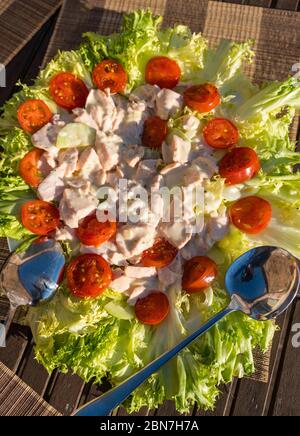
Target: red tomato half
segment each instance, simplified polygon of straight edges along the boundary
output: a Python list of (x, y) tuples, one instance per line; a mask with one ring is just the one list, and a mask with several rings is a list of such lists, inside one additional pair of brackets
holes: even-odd
[(21, 176), (27, 184), (34, 188), (37, 188), (43, 179), (38, 167), (41, 158), (44, 152), (43, 150), (35, 148), (24, 156), (19, 165), (19, 171)]
[(61, 72), (53, 77), (50, 83), (50, 93), (53, 99), (56, 103), (59, 106), (70, 111), (76, 108), (81, 108), (85, 107), (86, 102), (89, 92), (87, 87), (84, 82), (73, 74), (68, 72)]
[(163, 268), (169, 265), (175, 258), (178, 252), (178, 250), (167, 241), (164, 239), (159, 239), (153, 246), (153, 247), (143, 252), (141, 262), (145, 267), (150, 267)]
[(76, 296), (82, 298), (95, 298), (102, 294), (112, 281), (112, 272), (110, 267), (104, 258), (96, 254), (84, 254), (71, 261), (67, 268), (67, 280), (70, 291)]
[(117, 226), (116, 222), (107, 221), (105, 222), (99, 222), (96, 217), (96, 214), (92, 214), (84, 219), (79, 226), (76, 232), (79, 239), (82, 243), (88, 246), (93, 246), (97, 247), (108, 241), (110, 239), (116, 234)]
[(207, 257), (203, 256), (197, 256), (187, 261), (184, 267), (184, 271), (182, 281), (182, 286), (185, 291), (189, 293), (195, 293), (200, 292), (204, 290), (209, 287), (217, 276), (217, 266), (213, 260)]
[(156, 325), (160, 323), (168, 316), (170, 308), (169, 300), (165, 293), (159, 292), (153, 292), (147, 296), (138, 300), (136, 303), (135, 308), (136, 317), (141, 323), (149, 325)]
[(145, 74), (145, 78), (146, 82), (152, 85), (156, 85), (162, 88), (166, 88), (171, 89), (175, 87), (178, 83), (181, 75), (181, 71), (179, 66), (176, 61), (164, 56), (159, 56), (151, 59), (147, 64)]
[(188, 88), (184, 91), (184, 100), (186, 105), (191, 109), (198, 112), (203, 113), (210, 112), (221, 103), (221, 98), (217, 88), (211, 84), (207, 83), (205, 84), (195, 85)]
[(245, 147), (238, 147), (240, 148), (235, 148), (227, 153), (219, 163), (219, 172), (221, 177), (225, 179), (227, 184), (235, 184), (242, 183), (249, 180), (257, 174), (260, 169), (260, 162), (258, 157), (256, 153), (253, 149)]
[(163, 120), (157, 116), (152, 116), (147, 119), (144, 124), (144, 128), (142, 136), (142, 142), (145, 147), (156, 148), (160, 148), (162, 145), (168, 134), (167, 122)]
[(93, 73), (93, 80), (98, 89), (103, 91), (108, 88), (112, 94), (124, 92), (127, 82), (127, 74), (121, 64), (111, 59), (106, 59), (108, 60), (104, 60), (94, 68)]
[(58, 209), (50, 203), (40, 200), (34, 200), (26, 203), (22, 206), (22, 222), (24, 226), (31, 232), (35, 234), (43, 236), (46, 235), (57, 228), (59, 224), (60, 220), (59, 213)]
[(236, 127), (230, 120), (222, 118), (214, 118), (207, 124), (203, 131), (204, 138), (208, 145), (214, 148), (221, 149), (225, 149), (237, 144), (239, 137), (238, 129)]
[(233, 224), (240, 230), (245, 233), (250, 234), (257, 234), (263, 231), (268, 225), (271, 219), (272, 215), (272, 208), (269, 202), (259, 197), (255, 196), (248, 196), (237, 201), (231, 206), (229, 211), (231, 220)]
[(30, 134), (33, 134), (39, 130), (45, 125), (51, 121), (53, 115), (48, 106), (41, 100), (27, 100), (19, 106), (17, 113), (18, 120), (20, 125), (24, 131)]

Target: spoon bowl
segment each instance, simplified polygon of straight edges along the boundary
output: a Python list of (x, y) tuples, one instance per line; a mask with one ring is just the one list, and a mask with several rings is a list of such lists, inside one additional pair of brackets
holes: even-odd
[(276, 317), (285, 310), (294, 299), (299, 291), (300, 278), (299, 261), (287, 251), (281, 248), (273, 247), (256, 247), (237, 258), (227, 271), (225, 279), (226, 288), (231, 297), (231, 306), (237, 310), (242, 311), (253, 319), (261, 321), (265, 321)]
[(53, 297), (57, 289), (59, 280), (65, 264), (65, 259), (62, 248), (58, 242), (46, 238), (38, 242), (32, 244), (27, 250), (20, 253), (16, 251), (10, 255), (2, 267), (0, 275), (0, 288), (10, 301), (10, 309), (5, 324), (5, 335), (7, 335), (10, 326), (13, 320), (16, 309), (20, 306), (34, 306), (46, 302)]

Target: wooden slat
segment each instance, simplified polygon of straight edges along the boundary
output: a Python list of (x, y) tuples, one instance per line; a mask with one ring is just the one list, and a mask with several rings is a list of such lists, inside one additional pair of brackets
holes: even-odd
[[(285, 352), (283, 355), (280, 368), (280, 374), (277, 381), (277, 385), (274, 394), (269, 414), (276, 416), (300, 416), (300, 379), (299, 375), (300, 361), (300, 338), (298, 333), (298, 339), (294, 345), (292, 340), (296, 332), (291, 331), (293, 326), (297, 327), (297, 332), (300, 332), (300, 302), (298, 299), (292, 321), (289, 325)], [(294, 347), (295, 344), (298, 348)]]
[(12, 2), (4, 4), (3, 10), (0, 4), (0, 62), (3, 64), (8, 65), (13, 58), (18, 53), (49, 18), (61, 5), (62, 1), (60, 0), (31, 0), (29, 1), (15, 0)]
[(67, 374), (58, 374), (53, 382), (53, 384), (48, 392), (46, 392), (45, 397), (47, 400), (53, 407), (64, 415), (69, 415), (78, 407), (80, 400), (82, 394), (84, 389), (84, 382), (77, 375), (73, 375), (71, 373)]
[(279, 363), (284, 345), (288, 327), (289, 321), (292, 311), (291, 309), (277, 320), (281, 330), (276, 333), (273, 345), (269, 371), (270, 375), (268, 384), (265, 384), (248, 379), (243, 379), (239, 381), (237, 390), (231, 412), (232, 415), (237, 416), (259, 416), (267, 414), (278, 372)]
[(220, 0), (224, 3), (232, 3), (240, 5), (244, 5), (246, 2), (246, 0)]
[(277, 0), (276, 4), (276, 8), (279, 9), (283, 9), (288, 10), (297, 11), (297, 9), (299, 5), (299, 0)]
[(50, 378), (50, 376), (43, 366), (37, 362), (35, 358), (34, 351), (33, 343), (31, 343), (27, 351), (24, 355), (19, 368), (17, 375), (29, 386), (36, 392), (42, 396), (45, 394)]
[(225, 3), (239, 4), (244, 5), (246, 0), (220, 0), (223, 1)]
[(27, 44), (14, 58), (8, 65), (6, 68), (6, 88), (1, 88), (0, 99), (0, 107), (4, 104), (17, 89), (15, 85), (19, 80), (23, 83), (27, 83), (30, 84), (32, 80), (38, 75), (41, 64), (50, 40), (57, 16), (56, 12), (42, 27)]
[(267, 8), (271, 7), (272, 1), (273, 0), (247, 0), (243, 3), (246, 5), (253, 6), (263, 7)]
[(12, 325), (7, 339), (5, 348), (0, 348), (0, 362), (4, 363), (4, 364), (14, 372), (16, 372), (28, 344), (28, 337), (30, 337), (30, 332), (28, 328), (14, 325)]

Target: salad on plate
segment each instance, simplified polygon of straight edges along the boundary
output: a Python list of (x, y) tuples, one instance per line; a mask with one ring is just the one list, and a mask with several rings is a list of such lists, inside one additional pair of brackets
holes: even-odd
[[(257, 86), (242, 71), (242, 62), (251, 62), (253, 54), (251, 40), (241, 43), (225, 40), (215, 48), (210, 48), (205, 38), (182, 25), (161, 29), (162, 17), (140, 10), (125, 15), (120, 32), (107, 36), (87, 32), (79, 49), (61, 52), (42, 70), (32, 86), (25, 85), (4, 105), (0, 122), (0, 142), (2, 150), (0, 165), (0, 236), (20, 241), (19, 251), (41, 238), (53, 238), (61, 243), (67, 259), (67, 266), (55, 297), (45, 305), (29, 309), (26, 320), (34, 336), (36, 358), (50, 372), (56, 369), (62, 372), (73, 371), (85, 380), (100, 383), (105, 376), (115, 386), (177, 343), (229, 303), (224, 281), (225, 272), (234, 259), (252, 247), (262, 245), (280, 245), (300, 259), (300, 173), (294, 169), (300, 158), (289, 136), (290, 125), (300, 102), (300, 82), (294, 77)], [(234, 312), (147, 380), (124, 404), (130, 413), (143, 407), (156, 408), (166, 400), (174, 400), (178, 411), (186, 412), (196, 403), (203, 409), (213, 408), (219, 392), (218, 385), (254, 372), (253, 350), (258, 347), (265, 352), (270, 345), (277, 326), (272, 322), (257, 322)]]

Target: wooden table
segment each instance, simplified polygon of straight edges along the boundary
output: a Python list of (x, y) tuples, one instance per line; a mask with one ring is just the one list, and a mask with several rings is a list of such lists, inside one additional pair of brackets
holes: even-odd
[[(5, 16), (0, 15), (0, 28), (10, 22), (18, 29), (17, 36), (11, 43), (12, 49), (7, 51), (0, 45), (0, 62), (7, 64), (7, 87), (0, 90), (0, 103), (4, 102), (14, 91), (14, 84), (18, 78), (27, 83), (36, 76), (44, 58), (49, 59), (58, 48), (69, 48), (78, 42), (82, 31), (100, 29), (106, 31), (105, 6), (116, 2), (103, 1), (103, 7), (89, 12), (95, 28), (85, 28), (85, 22), (80, 14), (72, 14), (76, 7), (81, 8), (83, 3), (93, 5), (93, 0), (46, 0), (23, 1), (17, 0), (2, 0), (6, 5)], [(220, 397), (214, 413), (205, 413), (198, 410), (196, 405), (190, 414), (194, 415), (238, 416), (243, 415), (300, 415), (300, 348), (292, 348), (292, 326), (300, 320), (300, 303), (299, 298), (286, 314), (278, 320), (281, 330), (276, 334), (270, 364), (270, 379), (268, 384), (258, 382), (248, 379), (236, 380), (230, 385), (222, 389), (223, 393)], [(14, 324), (5, 349), (0, 349), (0, 360), (59, 411), (67, 415), (76, 407), (98, 396), (107, 389), (106, 385), (99, 386), (85, 385), (79, 377), (70, 374), (64, 375), (55, 372), (50, 375), (34, 360), (32, 337), (28, 328)], [(291, 11), (299, 11), (300, 0), (235, 0), (231, 0), (232, 3)], [(155, 411), (141, 410), (140, 415), (171, 416), (177, 415), (173, 403), (169, 401)], [(273, 66), (265, 63), (261, 65), (257, 64), (259, 78), (263, 79), (266, 71), (270, 77)], [(158, 0), (150, 3), (165, 4), (165, 15), (177, 1)], [(278, 49), (278, 63), (294, 54)], [(2, 263), (8, 252), (3, 240), (0, 247), (0, 258)], [(199, 0), (199, 21), (201, 21), (207, 2)], [(263, 20), (265, 15), (263, 10), (253, 8), (251, 11)], [(61, 23), (69, 21), (71, 16), (76, 23), (63, 29)], [(121, 19), (121, 13), (115, 12), (114, 21), (116, 28)], [(30, 10), (27, 6), (32, 8), (34, 2), (35, 18), (30, 19)], [(288, 19), (290, 12), (285, 12), (277, 19)], [(13, 2), (22, 8), (22, 13), (17, 13), (18, 8), (10, 6)], [(123, 416), (127, 414), (121, 407), (116, 414)], [(295, 47), (299, 49), (300, 42), (299, 37), (294, 40)], [(297, 123), (295, 123), (293, 135), (297, 136)], [(261, 31), (269, 32), (262, 22)], [(1, 302), (0, 312), (5, 313), (5, 308)], [(274, 44), (274, 36), (270, 35), (270, 43)], [(12, 30), (7, 24), (7, 34)], [(263, 45), (259, 50), (264, 53)], [(132, 3), (140, 4), (138, 0)], [(209, 39), (214, 39), (213, 33)], [(61, 2), (63, 6), (60, 10)]]

